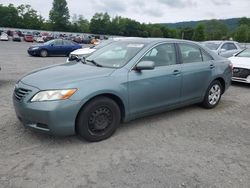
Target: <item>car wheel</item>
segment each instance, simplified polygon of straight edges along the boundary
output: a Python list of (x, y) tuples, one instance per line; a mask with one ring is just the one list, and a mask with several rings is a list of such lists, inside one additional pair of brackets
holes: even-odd
[(213, 108), (217, 106), (221, 98), (222, 92), (222, 87), (221, 83), (217, 80), (216, 80), (212, 82), (208, 88), (206, 92), (205, 98), (204, 99), (202, 103), (202, 106), (209, 109)]
[(46, 50), (41, 50), (40, 55), (42, 57), (47, 57), (48, 55), (48, 51)]
[(103, 140), (108, 138), (113, 134), (120, 123), (121, 118), (121, 114), (120, 109), (116, 102), (109, 98), (105, 97), (99, 97), (92, 100), (86, 104), (79, 113), (78, 116), (76, 123), (76, 131), (78, 135), (86, 140), (91, 142), (95, 142)]

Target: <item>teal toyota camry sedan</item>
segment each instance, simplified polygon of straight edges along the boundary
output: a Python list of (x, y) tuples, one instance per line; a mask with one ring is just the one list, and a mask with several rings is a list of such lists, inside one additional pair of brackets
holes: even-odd
[(56, 135), (72, 135), (76, 134), (89, 141), (100, 141), (109, 137), (113, 134), (121, 122), (126, 122), (141, 117), (181, 107), (192, 104), (199, 103), (206, 108), (210, 109), (218, 105), (222, 95), (230, 85), (232, 73), (232, 65), (229, 60), (219, 56), (213, 52), (194, 42), (174, 39), (143, 39), (138, 38), (124, 41), (117, 41), (95, 52), (89, 56), (78, 61), (53, 66), (34, 71), (21, 79), (16, 84), (13, 96), (13, 102), (18, 119), (26, 126), (39, 131)]

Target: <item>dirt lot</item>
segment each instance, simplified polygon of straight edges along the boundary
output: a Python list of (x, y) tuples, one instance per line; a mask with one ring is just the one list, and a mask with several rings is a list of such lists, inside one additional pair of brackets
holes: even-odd
[(28, 57), (26, 50), (30, 44), (26, 43), (17, 43), (10, 42), (0, 42), (0, 64), (2, 68), (0, 72), (0, 187), (14, 187), (31, 188), (40, 187), (44, 188), (57, 187), (72, 187), (76, 188), (103, 187), (151, 188), (172, 187), (229, 187), (250, 188), (250, 86), (243, 84), (233, 84), (223, 97), (219, 106), (212, 110), (205, 110), (196, 105), (137, 120), (122, 125), (112, 138), (98, 143), (89, 143), (79, 140), (76, 136), (60, 138), (37, 133), (23, 127), (16, 117), (13, 108), (11, 98), (15, 82), (23, 75), (34, 69), (58, 63), (65, 62), (66, 57), (52, 57), (48, 58)]

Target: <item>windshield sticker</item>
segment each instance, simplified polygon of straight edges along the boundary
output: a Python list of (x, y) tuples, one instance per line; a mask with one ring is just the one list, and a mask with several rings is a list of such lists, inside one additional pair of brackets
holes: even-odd
[(128, 44), (127, 47), (134, 48), (141, 48), (145, 45), (143, 44)]

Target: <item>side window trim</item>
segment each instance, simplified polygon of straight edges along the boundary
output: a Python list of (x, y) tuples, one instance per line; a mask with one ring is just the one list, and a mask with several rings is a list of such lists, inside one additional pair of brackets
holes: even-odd
[[(205, 54), (212, 59), (209, 61), (213, 61), (214, 59), (211, 55), (204, 50), (200, 48), (202, 59), (203, 62), (205, 62), (204, 59), (203, 54)], [(207, 62), (207, 61), (206, 60), (206, 62)]]

